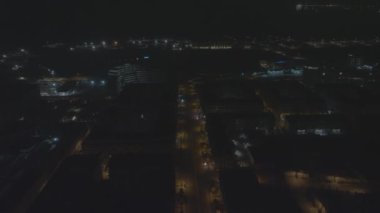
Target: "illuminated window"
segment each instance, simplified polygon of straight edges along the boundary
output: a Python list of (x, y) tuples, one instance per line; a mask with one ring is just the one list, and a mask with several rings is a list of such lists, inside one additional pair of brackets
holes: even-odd
[(314, 133), (317, 135), (324, 136), (328, 135), (327, 134), (326, 130), (324, 129), (315, 129)]
[(302, 130), (297, 130), (297, 135), (305, 135), (306, 134), (306, 130), (304, 129), (300, 129)]
[(333, 128), (332, 133), (337, 135), (341, 134), (341, 129), (334, 129)]

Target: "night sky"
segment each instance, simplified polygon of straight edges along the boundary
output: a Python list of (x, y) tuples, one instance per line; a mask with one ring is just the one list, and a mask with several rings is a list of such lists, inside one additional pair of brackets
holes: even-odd
[(378, 27), (375, 22), (380, 16), (369, 15), (362, 11), (345, 14), (334, 14), (300, 15), (295, 12), (295, 4), (300, 1), (292, 0), (200, 0), (167, 0), (163, 1), (153, 0), (48, 0), (8, 0), (0, 2), (1, 34), (2, 43), (19, 42), (25, 43), (49, 40), (73, 40), (89, 38), (98, 39), (110, 37), (120, 38), (128, 36), (149, 35), (177, 35), (186, 37), (228, 34), (251, 34), (274, 33), (294, 34), (300, 32), (323, 34), (336, 33), (340, 32), (347, 33), (346, 30), (367, 31), (376, 31)]

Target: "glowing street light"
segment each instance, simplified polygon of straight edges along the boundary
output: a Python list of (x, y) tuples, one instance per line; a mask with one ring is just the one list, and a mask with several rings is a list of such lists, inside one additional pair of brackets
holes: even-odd
[(297, 4), (296, 6), (296, 10), (299, 11), (301, 11), (303, 9), (303, 5), (301, 4)]

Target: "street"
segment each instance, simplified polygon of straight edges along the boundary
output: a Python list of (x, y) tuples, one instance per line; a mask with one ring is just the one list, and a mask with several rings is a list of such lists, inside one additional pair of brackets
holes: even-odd
[(206, 122), (206, 118), (202, 111), (198, 95), (193, 84), (189, 83), (179, 85), (178, 100), (178, 118), (177, 127), (176, 150), (176, 191), (177, 195), (176, 210), (177, 213), (194, 212), (204, 213), (219, 212), (224, 212), (223, 201), (219, 184), (219, 177), (217, 168), (213, 159), (211, 149), (209, 144), (205, 126)]

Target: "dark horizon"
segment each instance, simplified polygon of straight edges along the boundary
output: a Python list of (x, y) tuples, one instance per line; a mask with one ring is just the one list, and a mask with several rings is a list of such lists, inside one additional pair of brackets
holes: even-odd
[(119, 39), (136, 36), (162, 36), (199, 38), (216, 37), (226, 35), (249, 35), (258, 36), (270, 34), (287, 35), (303, 37), (340, 37), (349, 35), (361, 37), (378, 35), (380, 31), (377, 27), (380, 14), (375, 9), (379, 3), (370, 3), (375, 7), (370, 9), (351, 4), (353, 9), (348, 11), (296, 12), (296, 4), (300, 2), (313, 2), (311, 1), (297, 1), (291, 0), (278, 2), (274, 1), (249, 1), (245, 0), (233, 1), (189, 1), (185, 2), (169, 1), (156, 2), (152, 1), (103, 1), (99, 0), (93, 1), (45, 1), (41, 0), (33, 1), (19, 0), (3, 3), (0, 9), (0, 21), (2, 29), (0, 45), (20, 44), (21, 45), (60, 41), (76, 41), (88, 39), (99, 39), (115, 38)]

